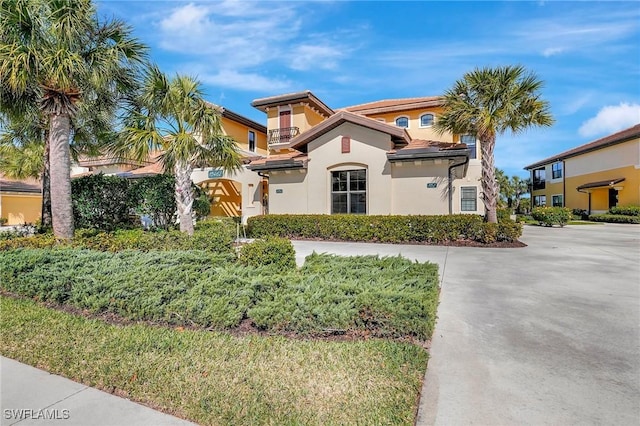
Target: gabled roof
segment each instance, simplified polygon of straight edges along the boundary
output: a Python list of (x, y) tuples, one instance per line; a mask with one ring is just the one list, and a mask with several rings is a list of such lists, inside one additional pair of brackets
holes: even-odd
[(334, 111), (318, 98), (310, 91), (306, 89), (306, 91), (292, 93), (263, 98), (254, 100), (251, 104), (254, 107), (266, 113), (267, 108), (282, 105), (300, 102), (307, 102), (327, 117), (333, 115)]
[(559, 161), (572, 157), (590, 152), (640, 137), (640, 124), (637, 125), (605, 137), (577, 147), (537, 162), (527, 166), (523, 169), (528, 170)]
[(295, 150), (277, 155), (273, 155), (267, 158), (263, 158), (252, 161), (248, 167), (249, 170), (256, 171), (266, 171), (286, 169), (302, 169), (306, 168), (308, 159), (307, 155)]
[(295, 149), (299, 149), (305, 146), (311, 141), (346, 122), (388, 134), (393, 142), (399, 144), (408, 144), (411, 140), (405, 129), (384, 123), (356, 114), (346, 111), (341, 111), (334, 114), (329, 118), (305, 132), (291, 139), (289, 147)]
[(397, 112), (414, 109), (442, 106), (444, 102), (444, 98), (440, 96), (434, 96), (430, 97), (421, 97), (383, 100), (345, 107), (340, 109), (364, 115), (377, 114), (389, 112)]

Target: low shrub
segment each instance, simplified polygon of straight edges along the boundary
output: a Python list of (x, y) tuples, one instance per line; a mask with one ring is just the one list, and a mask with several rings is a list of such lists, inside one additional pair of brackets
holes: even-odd
[(267, 266), (274, 267), (282, 271), (290, 270), (296, 268), (295, 254), (295, 250), (291, 242), (287, 239), (279, 237), (268, 237), (264, 239), (258, 239), (251, 243), (243, 245), (240, 249), (239, 254), (239, 260), (241, 264), (249, 266)]
[(628, 206), (615, 206), (610, 208), (609, 213), (613, 215), (639, 216), (640, 216), (640, 206), (630, 205)]
[(37, 226), (28, 224), (26, 225), (16, 226), (11, 229), (4, 230), (0, 232), (0, 242), (10, 240), (18, 239), (30, 236), (35, 234), (37, 230)]
[(589, 220), (597, 222), (618, 223), (640, 224), (640, 216), (629, 215), (611, 214), (597, 214), (589, 216)]
[(135, 204), (129, 193), (130, 182), (125, 178), (114, 176), (106, 176), (102, 174), (96, 174), (73, 179), (71, 183), (74, 221), (76, 228), (92, 228), (107, 231), (124, 228), (130, 228), (135, 225), (130, 214)]
[(0, 217), (0, 226), (4, 226), (8, 221), (8, 219), (6, 218)]
[(577, 209), (572, 209), (572, 214), (574, 218), (574, 219), (581, 220), (588, 220), (589, 216), (588, 211), (583, 209), (579, 209), (575, 208)]
[(507, 224), (499, 228), (501, 232), (497, 232), (495, 225), (484, 223), (482, 217), (477, 215), (403, 216), (345, 215), (267, 215), (248, 218), (249, 235), (256, 237), (277, 236), (287, 238), (300, 238), (393, 243), (408, 243), (415, 242), (444, 243), (462, 240), (471, 240), (484, 243), (499, 241), (514, 242), (521, 236), (522, 226), (508, 219), (500, 222)]
[(541, 225), (548, 226), (558, 225), (562, 227), (568, 223), (572, 218), (572, 213), (571, 209), (564, 207), (537, 207), (533, 209), (531, 214), (534, 220), (538, 221)]
[(438, 294), (438, 266), (433, 264), (422, 264), (398, 257), (382, 258), (367, 256), (348, 258), (316, 254), (309, 256), (302, 270), (247, 266), (237, 263), (234, 253), (218, 254), (201, 251), (125, 251), (114, 253), (65, 247), (52, 249), (22, 249), (0, 252), (0, 286), (5, 290), (40, 300), (66, 304), (98, 314), (110, 313), (134, 320), (160, 321), (177, 325), (194, 325), (219, 329), (234, 328), (246, 317), (261, 329), (313, 335), (331, 333), (351, 333), (374, 336), (430, 338), (435, 323)]

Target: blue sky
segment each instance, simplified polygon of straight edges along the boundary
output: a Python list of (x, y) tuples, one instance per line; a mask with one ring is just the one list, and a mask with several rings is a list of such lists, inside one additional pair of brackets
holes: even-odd
[(545, 83), (542, 94), (550, 103), (556, 122), (552, 128), (533, 129), (516, 136), (508, 134), (497, 138), (496, 165), (511, 175), (525, 176), (524, 166), (567, 149), (589, 142), (640, 122), (640, 2), (569, 2), (549, 1), (527, 2), (465, 2), (325, 1), (321, 2), (235, 1), (102, 1), (97, 2), (100, 14), (125, 20), (134, 27), (136, 35), (151, 47), (151, 57), (167, 74), (182, 73), (195, 76), (203, 83), (207, 99), (259, 122), (266, 123), (265, 115), (249, 105), (256, 98), (310, 89), (333, 109), (376, 100), (441, 94), (466, 72), (476, 67), (519, 64), (536, 73)]

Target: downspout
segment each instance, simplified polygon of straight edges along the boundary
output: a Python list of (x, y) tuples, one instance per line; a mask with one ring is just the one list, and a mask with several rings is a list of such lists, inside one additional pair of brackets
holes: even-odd
[(565, 160), (562, 161), (563, 167), (562, 166), (563, 190), (563, 203), (562, 207), (566, 207), (566, 165)]
[(465, 160), (461, 163), (454, 163), (448, 167), (448, 201), (449, 215), (452, 215), (453, 208), (452, 204), (453, 202), (452, 185), (453, 181), (452, 176), (452, 170), (456, 167), (463, 166), (469, 163), (470, 159), (470, 156), (465, 156)]

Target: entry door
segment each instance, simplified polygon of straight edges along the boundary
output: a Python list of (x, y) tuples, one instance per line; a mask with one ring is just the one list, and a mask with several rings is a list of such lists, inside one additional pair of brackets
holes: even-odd
[(610, 188), (609, 191), (609, 208), (617, 206), (618, 200), (618, 190), (614, 189), (615, 188)]

